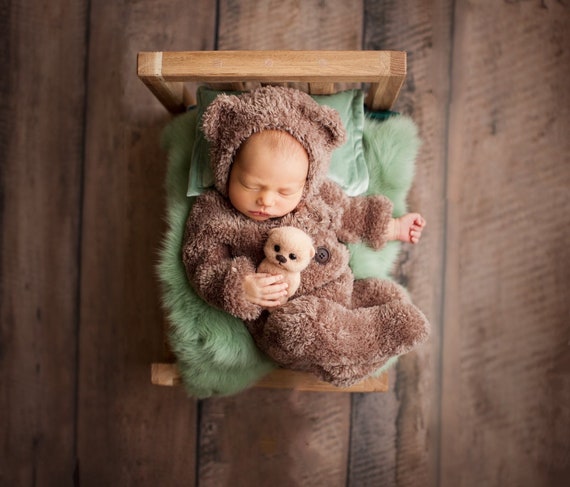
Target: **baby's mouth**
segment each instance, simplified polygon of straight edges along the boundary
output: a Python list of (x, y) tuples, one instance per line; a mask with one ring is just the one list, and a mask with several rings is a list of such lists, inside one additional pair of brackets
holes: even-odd
[(267, 213), (260, 211), (251, 211), (250, 214), (254, 216), (261, 217), (271, 217), (271, 215)]

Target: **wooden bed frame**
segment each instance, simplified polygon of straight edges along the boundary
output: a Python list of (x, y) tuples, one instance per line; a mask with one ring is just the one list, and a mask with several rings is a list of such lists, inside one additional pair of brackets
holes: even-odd
[[(337, 83), (366, 83), (368, 87), (365, 105), (372, 111), (391, 109), (396, 100), (406, 75), (406, 53), (400, 51), (186, 51), (182, 52), (139, 52), (138, 57), (137, 75), (167, 110), (174, 114), (185, 112), (188, 106), (195, 104), (194, 94), (189, 91), (186, 82), (197, 82), (217, 89), (234, 90), (248, 89), (263, 84), (274, 84), (283, 85), (290, 83), (313, 94), (331, 94), (337, 92)], [(351, 387), (338, 388), (318, 380), (311, 374), (278, 369), (260, 380), (254, 387), (283, 388), (311, 391), (361, 392), (379, 392), (388, 390), (388, 378), (386, 372), (375, 378), (369, 378)], [(151, 366), (151, 379), (153, 384), (170, 386), (180, 384), (181, 380), (175, 363), (159, 363)]]

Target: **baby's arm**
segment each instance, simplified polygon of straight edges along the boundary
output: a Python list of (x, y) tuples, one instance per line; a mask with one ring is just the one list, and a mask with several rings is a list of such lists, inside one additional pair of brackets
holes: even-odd
[(245, 299), (249, 302), (265, 308), (277, 307), (283, 301), (280, 299), (287, 295), (287, 290), (288, 284), (283, 281), (283, 276), (279, 274), (275, 275), (264, 273), (248, 274), (243, 280), (243, 290), (245, 295)]
[(415, 244), (419, 242), (426, 223), (425, 219), (419, 213), (410, 213), (398, 218), (392, 218), (389, 224), (388, 235), (388, 240), (399, 240), (403, 242)]

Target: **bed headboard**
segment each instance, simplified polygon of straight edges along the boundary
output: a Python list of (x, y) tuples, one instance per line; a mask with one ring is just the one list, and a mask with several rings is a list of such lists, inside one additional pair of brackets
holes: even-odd
[(368, 85), (365, 103), (369, 109), (374, 111), (391, 109), (396, 100), (406, 75), (406, 53), (402, 51), (192, 51), (166, 52), (139, 52), (137, 70), (138, 76), (162, 104), (172, 113), (181, 113), (194, 102), (193, 94), (188, 91), (184, 82), (195, 82), (205, 83), (217, 89), (237, 90), (246, 89), (255, 84), (272, 84), (305, 83), (310, 94), (329, 94), (337, 91), (334, 83), (364, 83)]

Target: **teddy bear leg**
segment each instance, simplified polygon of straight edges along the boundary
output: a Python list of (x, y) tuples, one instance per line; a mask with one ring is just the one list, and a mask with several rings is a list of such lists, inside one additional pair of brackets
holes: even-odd
[(368, 307), (385, 304), (391, 301), (395, 301), (410, 302), (410, 298), (405, 288), (394, 282), (389, 280), (383, 280), (371, 278), (367, 279), (357, 280), (353, 283), (354, 289), (352, 295), (352, 308)]
[(378, 337), (376, 353), (363, 353), (361, 357), (357, 357), (350, 363), (321, 363), (313, 370), (321, 379), (339, 387), (347, 387), (375, 373), (391, 359), (410, 351), (417, 345), (427, 339), (430, 325), (424, 315), (408, 301), (406, 296), (406, 302), (396, 300), (390, 305), (377, 306), (368, 310), (378, 310), (380, 321), (384, 324), (379, 330), (381, 334)]
[(382, 305), (349, 309), (333, 301), (317, 298), (313, 296), (302, 296), (273, 311), (268, 318), (261, 335), (256, 340), (261, 349), (282, 366), (303, 370), (313, 370), (330, 382), (335, 382), (335, 369), (340, 381), (348, 381), (347, 375), (352, 375), (358, 379), (370, 374), (376, 370), (389, 358), (409, 351), (413, 346), (426, 338), (429, 326), (423, 314), (409, 302), (394, 300)]
[(390, 356), (376, 363), (357, 363), (350, 365), (334, 365), (324, 366), (315, 372), (323, 381), (328, 382), (338, 387), (348, 387), (362, 380), (376, 372), (387, 363), (390, 358)]

